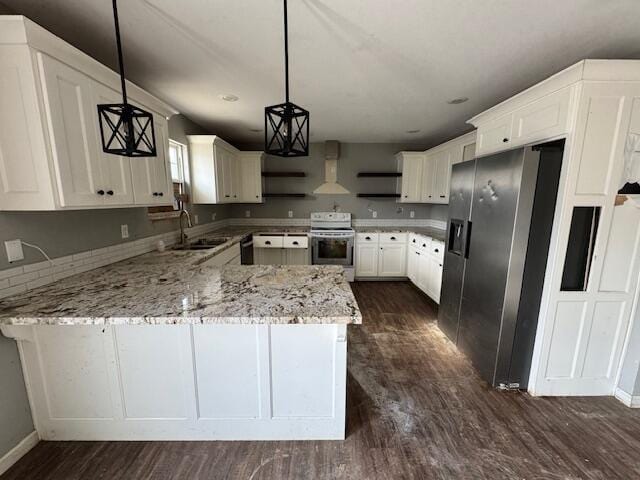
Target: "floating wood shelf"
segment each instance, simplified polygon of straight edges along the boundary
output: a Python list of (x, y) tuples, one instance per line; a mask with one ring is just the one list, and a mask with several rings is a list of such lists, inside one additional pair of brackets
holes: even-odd
[(381, 177), (379, 178), (386, 177), (401, 177), (403, 173), (399, 172), (360, 172), (356, 175), (359, 177)]
[(262, 176), (265, 177), (303, 177), (307, 176), (305, 172), (262, 172)]
[(267, 198), (276, 197), (283, 197), (298, 198), (302, 198), (306, 196), (306, 194), (304, 193), (263, 193), (263, 197)]
[(400, 198), (401, 196), (400, 194), (392, 193), (359, 193), (356, 197), (365, 198)]

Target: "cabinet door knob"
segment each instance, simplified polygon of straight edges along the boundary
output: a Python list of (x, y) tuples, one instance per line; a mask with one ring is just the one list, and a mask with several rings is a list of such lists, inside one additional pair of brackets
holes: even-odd
[(420, 254), (420, 252), (414, 252), (419, 256)]
[(508, 138), (503, 138), (503, 143), (506, 143), (510, 140)]
[(408, 195), (405, 195), (404, 198), (408, 198)]
[(299, 245), (299, 242), (297, 241), (293, 241), (292, 244), (295, 245)]
[(372, 239), (368, 236), (364, 238), (367, 240), (371, 240)]
[(267, 245), (271, 245), (271, 242), (269, 241), (265, 241), (266, 246)]
[(108, 190), (106, 193), (111, 196), (114, 195), (114, 191), (112, 190)]
[(161, 198), (163, 196), (163, 192), (160, 192), (159, 195)]
[(104, 190), (98, 190), (97, 193), (99, 195), (103, 195), (105, 194)]
[(226, 198), (229, 198), (231, 196), (229, 195), (225, 195)]
[(158, 194), (157, 192), (153, 192), (153, 194), (152, 194), (155, 198), (156, 196), (157, 198)]
[(413, 239), (412, 242), (415, 243), (416, 243), (416, 239)]
[(445, 195), (440, 195), (440, 198), (445, 198)]
[(439, 252), (439, 249), (436, 248), (434, 251), (437, 253)]
[(422, 244), (422, 247), (425, 248), (426, 248), (426, 244)]
[(393, 236), (391, 237), (390, 238), (390, 239), (395, 241), (397, 239), (395, 238), (397, 237)]

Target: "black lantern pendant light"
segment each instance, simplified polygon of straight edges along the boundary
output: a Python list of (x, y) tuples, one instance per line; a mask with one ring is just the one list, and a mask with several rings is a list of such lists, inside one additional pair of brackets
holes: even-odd
[(113, 8), (116, 38), (123, 102), (119, 104), (102, 104), (97, 106), (99, 118), (103, 152), (110, 154), (131, 157), (149, 157), (156, 156), (156, 150), (153, 120), (152, 114), (128, 103), (127, 98), (123, 57), (117, 9), (117, 0), (113, 0)]
[(265, 107), (265, 152), (272, 155), (288, 157), (308, 156), (309, 120), (309, 112), (289, 101), (289, 79), (288, 56), (288, 35), (287, 0), (284, 0), (284, 32), (285, 54), (285, 87), (286, 99), (285, 103)]

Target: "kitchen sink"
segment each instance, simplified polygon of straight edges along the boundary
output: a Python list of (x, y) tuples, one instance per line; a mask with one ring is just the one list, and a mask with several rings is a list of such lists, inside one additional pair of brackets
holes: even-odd
[(215, 239), (201, 239), (191, 242), (187, 243), (186, 245), (178, 244), (173, 247), (174, 250), (204, 250), (214, 248), (223, 244), (229, 240), (226, 238), (217, 238)]

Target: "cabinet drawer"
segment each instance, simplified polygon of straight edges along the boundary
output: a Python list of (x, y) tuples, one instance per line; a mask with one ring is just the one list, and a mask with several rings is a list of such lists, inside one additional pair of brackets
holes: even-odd
[(268, 235), (263, 236), (259, 235), (253, 237), (254, 246), (258, 248), (283, 248), (284, 244), (284, 236)]
[(429, 250), (432, 255), (436, 258), (440, 260), (444, 259), (444, 242), (437, 240), (432, 239), (430, 243), (430, 248)]
[(379, 242), (382, 243), (399, 244), (403, 244), (407, 242), (407, 233), (380, 233), (379, 236)]
[(358, 233), (357, 236), (357, 242), (360, 243), (377, 243), (379, 239), (379, 234), (377, 233)]
[(284, 248), (308, 248), (308, 236), (304, 235), (296, 235), (294, 236), (285, 236), (283, 244)]
[(421, 235), (416, 236), (417, 241), (417, 245), (416, 246), (420, 251), (425, 252), (429, 252), (431, 248), (431, 239), (432, 238)]

